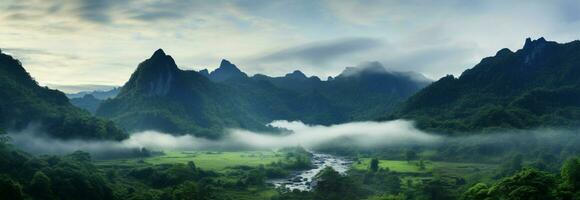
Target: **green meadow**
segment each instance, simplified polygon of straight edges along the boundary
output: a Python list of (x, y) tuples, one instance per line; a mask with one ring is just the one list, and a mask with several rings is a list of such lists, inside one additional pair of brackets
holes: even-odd
[(219, 171), (238, 166), (256, 167), (260, 165), (265, 165), (276, 162), (283, 161), (285, 153), (273, 151), (250, 151), (228, 152), (196, 151), (163, 151), (164, 155), (148, 157), (147, 158), (121, 159), (98, 161), (98, 165), (104, 166), (111, 165), (121, 166), (144, 165), (151, 164), (151, 165), (174, 164), (185, 164), (191, 161), (193, 161), (197, 167), (206, 170)]
[[(379, 160), (379, 168), (383, 169), (387, 169), (390, 171), (401, 173), (417, 174), (430, 173), (439, 173), (450, 174), (463, 175), (475, 172), (486, 171), (492, 170), (496, 168), (496, 165), (476, 163), (449, 162), (429, 161), (423, 161), (424, 165), (424, 168), (421, 168), (418, 161), (388, 160)], [(353, 165), (353, 169), (358, 170), (368, 170), (370, 163), (371, 158), (362, 158), (358, 160), (361, 162), (355, 162)]]

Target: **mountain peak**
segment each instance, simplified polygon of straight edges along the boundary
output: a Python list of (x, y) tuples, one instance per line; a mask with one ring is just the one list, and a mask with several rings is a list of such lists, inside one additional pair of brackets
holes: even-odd
[(302, 79), (307, 79), (307, 77), (304, 73), (299, 70), (296, 70), (291, 73), (286, 74), (285, 77), (289, 78)]
[(211, 80), (219, 82), (227, 80), (231, 78), (234, 78), (247, 77), (247, 75), (239, 69), (238, 69), (236, 65), (232, 64), (229, 60), (223, 59), (222, 60), (219, 67), (215, 70), (208, 74)]
[(388, 73), (387, 69), (379, 62), (376, 61), (370, 62), (363, 63), (355, 67), (347, 67), (338, 75), (343, 77), (350, 76), (354, 76), (364, 74), (384, 73)]
[(197, 72), (199, 73), (205, 77), (209, 77), (209, 73), (208, 69), (204, 69)]
[(164, 53), (163, 49), (159, 48), (161, 49), (156, 50), (152, 56), (151, 57), (151, 58), (162, 57), (166, 56), (165, 51)]
[[(163, 96), (168, 94), (172, 88), (173, 85), (176, 80), (179, 69), (171, 56), (165, 54), (165, 53), (162, 49), (158, 49), (150, 58), (140, 63), (135, 72), (134, 72), (124, 88), (135, 88), (139, 91), (148, 96)], [(119, 94), (124, 96), (124, 93)]]
[(523, 48), (525, 49), (529, 49), (533, 48), (537, 46), (544, 45), (547, 43), (546, 39), (543, 37), (541, 37), (536, 40), (532, 40), (531, 38), (526, 38), (526, 40)]
[(220, 64), (219, 68), (237, 68), (236, 66), (229, 61), (225, 59), (222, 59)]
[(506, 48), (504, 48), (500, 50), (496, 53), (496, 56), (501, 56), (508, 55), (513, 53), (510, 49)]

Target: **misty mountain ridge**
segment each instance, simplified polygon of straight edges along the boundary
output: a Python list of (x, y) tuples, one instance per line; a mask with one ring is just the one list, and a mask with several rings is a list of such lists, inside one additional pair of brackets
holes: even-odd
[[(151, 129), (181, 134), (188, 133), (211, 137), (215, 137), (226, 128), (241, 128), (253, 130), (271, 130), (264, 125), (274, 120), (298, 120), (313, 124), (334, 124), (357, 120), (366, 120), (374, 118), (380, 113), (389, 112), (400, 102), (426, 85), (426, 82), (417, 82), (404, 75), (383, 71), (376, 73), (369, 70), (360, 70), (360, 76), (340, 76), (324, 82), (317, 77), (309, 77), (297, 70), (282, 77), (272, 77), (258, 74), (250, 77), (229, 61), (222, 60), (219, 67), (211, 73), (207, 70), (196, 71), (179, 69), (174, 60), (159, 49), (151, 57), (140, 64), (115, 99), (105, 100), (97, 110), (96, 115), (111, 119), (124, 128), (131, 131)], [(370, 97), (361, 99), (360, 94)]]
[(482, 59), (480, 63), (465, 71), (457, 78), (451, 75), (444, 77), (430, 85), (407, 100), (394, 117), (412, 119), (416, 120), (421, 128), (438, 132), (456, 132), (489, 131), (500, 129), (520, 129), (544, 127), (575, 127), (580, 125), (580, 61), (580, 40), (562, 44), (540, 38), (534, 41), (529, 38), (525, 42), (523, 48), (514, 52), (508, 49), (502, 49), (493, 56)]
[(115, 87), (114, 89), (108, 90), (83, 91), (71, 94), (65, 94), (69, 99), (70, 103), (77, 107), (84, 109), (94, 114), (96, 110), (102, 101), (106, 99), (113, 98), (118, 95), (119, 91), (120, 91), (120, 87)]
[(65, 93), (65, 94), (69, 99), (80, 98), (84, 97), (86, 95), (91, 95), (95, 98), (97, 99), (104, 100), (109, 98), (113, 98), (119, 93), (120, 89), (120, 87), (115, 87), (115, 88), (107, 90), (100, 90), (84, 91), (73, 93)]

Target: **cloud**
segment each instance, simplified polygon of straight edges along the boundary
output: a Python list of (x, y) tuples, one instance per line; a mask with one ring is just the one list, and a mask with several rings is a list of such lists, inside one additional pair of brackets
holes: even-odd
[(46, 56), (55, 57), (59, 59), (70, 60), (76, 60), (80, 59), (78, 56), (74, 55), (64, 54), (60, 54), (46, 50), (34, 48), (1, 48), (3, 52), (10, 54), (24, 55), (24, 57), (20, 57), (19, 59), (26, 60), (35, 59), (32, 57), (36, 57), (41, 56), (39, 57)]
[(310, 43), (284, 49), (265, 56), (258, 59), (258, 62), (275, 62), (293, 60), (297, 60), (302, 61), (316, 65), (324, 64), (339, 57), (348, 56), (352, 54), (360, 54), (371, 49), (377, 48), (383, 44), (380, 40), (373, 38), (345, 38), (336, 40)]
[(124, 1), (104, 0), (79, 0), (79, 5), (76, 9), (80, 18), (88, 21), (100, 23), (111, 23), (112, 20), (110, 14), (111, 10), (115, 5), (115, 3)]
[(29, 152), (37, 154), (62, 154), (80, 150), (86, 151), (97, 154), (103, 154), (107, 152), (119, 152), (125, 150), (146, 148), (157, 150), (242, 150), (275, 149), (286, 147), (301, 146), (308, 148), (315, 148), (321, 145), (327, 145), (340, 140), (348, 140), (350, 144), (360, 147), (375, 147), (398, 146), (411, 144), (415, 145), (428, 144), (439, 141), (441, 137), (422, 132), (416, 129), (411, 122), (402, 120), (386, 122), (356, 122), (329, 126), (313, 125), (306, 125), (300, 122), (274, 121), (269, 125), (290, 130), (289, 134), (279, 135), (272, 133), (257, 133), (245, 130), (234, 129), (229, 131), (228, 135), (219, 140), (210, 140), (189, 135), (176, 136), (154, 131), (145, 131), (132, 134), (128, 139), (119, 142), (107, 141), (59, 140), (47, 136), (34, 127), (18, 132), (9, 133), (14, 145)]
[(397, 146), (413, 144), (418, 145), (433, 143), (439, 141), (441, 137), (423, 132), (415, 128), (412, 122), (403, 120), (396, 120), (385, 122), (354, 122), (329, 126), (315, 125), (305, 125), (300, 122), (276, 121), (269, 124), (275, 127), (288, 129), (293, 133), (286, 135), (258, 134), (243, 130), (233, 130), (228, 140), (238, 141), (252, 147), (261, 148), (274, 148), (296, 146), (303, 146), (307, 148), (315, 148), (322, 145), (328, 145), (341, 140), (347, 140), (351, 145), (364, 148), (373, 147)]
[(109, 158), (130, 157), (139, 155), (143, 148), (151, 150), (194, 150), (225, 151), (248, 150), (269, 150), (290, 147), (301, 146), (311, 150), (334, 148), (349, 148), (366, 149), (412, 147), (426, 147), (435, 149), (448, 146), (461, 148), (474, 154), (495, 152), (499, 154), (513, 150), (524, 152), (539, 146), (546, 149), (566, 149), (564, 153), (572, 155), (576, 154), (579, 150), (576, 145), (580, 140), (577, 130), (544, 129), (524, 130), (518, 130), (481, 134), (474, 133), (461, 136), (449, 136), (435, 135), (418, 130), (411, 121), (400, 120), (381, 122), (354, 122), (329, 126), (315, 125), (307, 125), (297, 121), (274, 121), (269, 125), (290, 130), (286, 134), (260, 133), (237, 129), (229, 130), (226, 136), (218, 140), (212, 140), (186, 135), (177, 136), (154, 131), (147, 131), (134, 133), (127, 139), (123, 141), (97, 141), (75, 140), (61, 140), (49, 137), (33, 126), (18, 132), (9, 132), (12, 144), (21, 149), (34, 154), (66, 154), (79, 150), (90, 152), (95, 158)]

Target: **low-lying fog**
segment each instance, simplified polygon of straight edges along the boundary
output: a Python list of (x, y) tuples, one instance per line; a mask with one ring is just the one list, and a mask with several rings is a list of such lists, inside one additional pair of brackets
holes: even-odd
[(100, 141), (62, 140), (51, 138), (43, 134), (35, 128), (29, 128), (23, 131), (9, 134), (12, 139), (12, 143), (20, 148), (32, 153), (55, 154), (71, 152), (80, 150), (92, 152), (123, 148), (139, 148), (179, 150), (252, 149), (271, 149), (295, 146), (301, 146), (309, 148), (341, 139), (347, 139), (355, 145), (360, 146), (372, 146), (408, 144), (423, 144), (438, 141), (440, 137), (422, 132), (416, 129), (411, 121), (396, 120), (385, 122), (355, 122), (329, 126), (313, 125), (307, 125), (297, 121), (290, 122), (286, 121), (274, 121), (268, 125), (275, 127), (290, 130), (289, 134), (257, 133), (245, 130), (231, 129), (225, 137), (219, 140), (210, 140), (189, 135), (176, 136), (155, 131), (147, 131), (134, 133), (126, 140), (117, 142), (113, 141)]
[[(438, 144), (444, 141), (467, 143), (504, 143), (520, 138), (521, 134), (490, 134), (448, 138), (427, 133), (416, 129), (411, 121), (398, 120), (383, 122), (355, 122), (329, 126), (313, 125), (307, 125), (297, 121), (290, 122), (286, 121), (274, 121), (268, 125), (289, 130), (288, 134), (257, 133), (245, 130), (233, 129), (223, 138), (219, 140), (210, 140), (189, 135), (176, 136), (154, 131), (145, 131), (132, 134), (129, 138), (123, 141), (100, 141), (62, 140), (51, 138), (39, 133), (32, 128), (16, 133), (8, 134), (12, 139), (12, 143), (23, 150), (36, 154), (57, 154), (68, 153), (78, 150), (88, 151), (94, 154), (104, 154), (144, 148), (155, 150), (246, 150), (269, 149), (297, 146), (302, 146), (306, 148), (315, 148), (322, 145), (326, 147), (334, 145), (341, 145), (347, 142), (350, 146), (367, 147), (383, 147), (407, 145), (429, 145)], [(557, 135), (562, 133), (558, 131), (536, 130), (525, 135), (534, 135), (533, 141), (545, 142), (561, 139)]]

